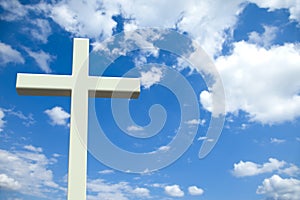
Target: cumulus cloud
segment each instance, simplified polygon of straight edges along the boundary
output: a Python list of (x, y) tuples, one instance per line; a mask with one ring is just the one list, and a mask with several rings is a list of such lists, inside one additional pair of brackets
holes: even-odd
[(204, 190), (200, 188), (199, 188), (196, 186), (190, 186), (188, 189), (190, 195), (196, 196), (197, 195), (202, 195), (204, 192)]
[[(138, 1), (134, 2), (130, 1), (120, 1), (121, 9), (125, 17), (132, 19), (128, 24), (134, 24), (140, 27), (155, 27), (172, 28), (176, 27), (181, 31), (188, 32), (210, 55), (213, 55), (220, 50), (225, 39), (225, 35), (224, 30), (232, 28), (236, 22), (238, 13), (242, 10), (242, 0), (231, 1), (224, 4), (223, 1), (218, 0), (213, 3), (207, 0), (201, 1), (195, 1), (191, 0), (183, 1), (178, 0), (170, 2), (164, 1), (151, 0), (149, 1)], [(172, 7), (172, 9), (168, 8)]]
[(0, 42), (0, 65), (5, 65), (9, 63), (15, 63), (24, 64), (25, 61), (20, 52), (12, 48), (10, 45)]
[(38, 15), (42, 13), (49, 17), (62, 28), (76, 36), (92, 38), (98, 40), (102, 40), (111, 36), (117, 24), (111, 17), (121, 15), (127, 20), (124, 23), (125, 30), (131, 30), (140, 27), (148, 27), (177, 28), (179, 31), (186, 32), (196, 40), (205, 50), (211, 57), (219, 53), (225, 40), (230, 37), (236, 24), (239, 15), (249, 2), (257, 4), (260, 7), (269, 9), (271, 11), (278, 9), (288, 9), (291, 20), (300, 21), (300, 10), (299, 2), (291, 0), (287, 1), (282, 1), (278, 0), (274, 1), (250, 0), (251, 1), (239, 0), (230, 1), (225, 4), (222, 0), (217, 0), (212, 3), (208, 0), (199, 1), (189, 0), (184, 1), (176, 0), (171, 2), (154, 0), (144, 1), (117, 1), (103, 0), (100, 4), (99, 0), (81, 1), (72, 0), (68, 1), (62, 1), (49, 3), (41, 2), (34, 6), (24, 5), (15, 0), (11, 1), (3, 0), (0, 5), (5, 12), (0, 16), (1, 19), (9, 21), (19, 20), (27, 16), (29, 12), (36, 12)]
[(101, 38), (106, 38), (112, 35), (114, 29), (117, 23), (112, 19), (113, 16), (120, 14), (120, 10), (117, 3), (112, 2), (108, 1), (103, 1), (100, 4), (98, 0), (85, 1), (80, 1), (73, 0), (67, 1), (60, 2), (54, 5), (50, 8), (50, 15), (53, 20), (63, 28), (67, 31), (70, 32), (76, 36), (81, 36), (98, 39)]
[(291, 165), (283, 169), (279, 170), (279, 173), (288, 175), (289, 176), (295, 176), (300, 174), (300, 168), (297, 166), (293, 164), (289, 164)]
[(277, 172), (290, 175), (290, 176), (297, 175), (299, 172), (299, 168), (293, 164), (290, 164), (284, 161), (280, 161), (276, 159), (272, 158), (268, 159), (270, 161), (263, 164), (259, 164), (249, 161), (243, 162), (245, 161), (241, 161), (238, 163), (234, 164), (234, 168), (232, 172), (233, 175), (237, 177), (242, 177), (260, 175), (258, 174)]
[(213, 107), (212, 102), (212, 94), (209, 92), (205, 90), (201, 92), (200, 95), (200, 101), (203, 107), (207, 110), (211, 112), (212, 112), (213, 108), (212, 105)]
[(132, 198), (136, 198), (138, 199), (145, 198), (149, 198), (151, 197), (150, 192), (147, 188), (137, 187), (132, 187), (128, 182), (110, 183), (109, 183), (102, 179), (95, 179), (93, 180), (88, 180), (87, 187), (90, 192), (94, 193), (93, 195), (89, 195), (88, 198), (90, 200), (96, 200), (100, 199), (107, 200), (115, 199), (122, 200), (128, 200)]
[(42, 51), (36, 52), (32, 51), (28, 48), (25, 48), (26, 51), (30, 57), (32, 57), (37, 64), (39, 68), (43, 71), (47, 73), (50, 73), (52, 71), (50, 67), (50, 63), (53, 61), (54, 57), (51, 55), (41, 50)]
[(18, 20), (27, 15), (29, 11), (34, 11), (37, 13), (43, 13), (50, 18), (56, 23), (65, 30), (76, 36), (87, 37), (100, 40), (110, 37), (117, 24), (111, 17), (121, 15), (125, 18), (130, 20), (125, 21), (124, 26), (126, 30), (131, 30), (137, 27), (153, 27), (172, 28), (176, 27), (181, 31), (186, 31), (201, 44), (208, 53), (212, 55), (221, 49), (222, 45), (226, 37), (225, 30), (233, 28), (237, 20), (238, 15), (242, 9), (242, 0), (230, 1), (225, 6), (222, 0), (216, 0), (213, 5), (209, 0), (199, 1), (189, 0), (184, 2), (179, 0), (168, 2), (164, 2), (155, 0), (145, 1), (113, 1), (105, 0), (100, 3), (96, 0), (86, 1), (77, 1), (73, 0), (50, 3), (43, 2), (36, 4), (35, 8), (21, 4), (17, 0), (12, 1), (2, 1), (1, 6), (5, 11), (1, 18), (9, 21)]
[(161, 69), (156, 67), (152, 67), (149, 71), (145, 72), (141, 72), (141, 78), (140, 76), (141, 84), (145, 89), (148, 89), (153, 85), (159, 82), (163, 76), (163, 73)]
[(17, 190), (21, 188), (21, 187), (20, 183), (12, 178), (9, 177), (5, 174), (0, 174), (0, 187), (1, 187), (11, 190)]
[(238, 177), (251, 176), (269, 172), (274, 172), (272, 171), (278, 170), (283, 167), (286, 163), (283, 161), (278, 161), (277, 159), (271, 158), (270, 157), (269, 162), (265, 163), (262, 165), (257, 164), (253, 162), (247, 161), (245, 162), (241, 161), (237, 164), (234, 164), (234, 167), (233, 174)]
[(70, 117), (70, 114), (63, 110), (64, 109), (58, 106), (57, 106), (50, 109), (48, 109), (43, 112), (49, 116), (52, 125), (57, 125), (68, 126), (68, 124), (67, 122)]
[(264, 179), (262, 185), (258, 187), (256, 193), (258, 194), (265, 195), (268, 199), (281, 200), (296, 200), (300, 199), (300, 180), (292, 178), (288, 178), (284, 179), (278, 175), (274, 175), (270, 178)]
[(173, 197), (182, 197), (184, 196), (184, 192), (180, 189), (179, 185), (173, 185), (169, 186), (165, 186), (164, 189), (166, 194)]
[[(38, 150), (38, 148), (30, 145), (23, 149), (25, 150), (19, 151), (10, 152), (6, 150), (0, 149), (0, 190), (2, 193), (4, 189), (14, 190), (19, 192), (25, 194), (37, 197), (46, 197), (47, 194), (53, 194), (65, 189), (59, 186), (53, 179), (53, 172), (49, 168), (51, 161), (45, 155), (38, 151), (32, 151), (32, 149)], [(30, 148), (30, 151), (26, 150)]]
[[(216, 65), (218, 70), (221, 75), (226, 95), (226, 109), (227, 113), (237, 113), (241, 110), (247, 113), (250, 120), (266, 124), (281, 123), (285, 121), (291, 121), (300, 116), (300, 97), (299, 93), (300, 89), (300, 70), (299, 66), (300, 60), (300, 46), (296, 44), (285, 44), (282, 46), (273, 46), (268, 49), (255, 45), (243, 41), (234, 43), (232, 55), (222, 56), (216, 59)], [(202, 104), (210, 111), (211, 105), (209, 102), (209, 93), (202, 92), (200, 96)]]

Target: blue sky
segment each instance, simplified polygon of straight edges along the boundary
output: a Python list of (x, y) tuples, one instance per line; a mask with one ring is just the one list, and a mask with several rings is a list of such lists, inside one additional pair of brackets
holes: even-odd
[[(71, 74), (73, 37), (89, 38), (91, 55), (109, 49), (104, 58), (118, 58), (102, 72), (104, 61), (97, 57), (95, 66), (91, 64), (90, 75), (139, 77), (142, 81), (140, 99), (115, 101), (108, 99), (95, 99), (97, 119), (109, 140), (122, 149), (135, 153), (160, 152), (171, 150), (169, 144), (179, 131), (196, 130), (190, 147), (174, 162), (158, 171), (139, 173), (126, 173), (105, 165), (92, 155), (88, 153), (88, 168), (87, 193), (88, 199), (121, 200), (150, 199), (205, 199), (209, 200), (228, 199), (254, 199), (295, 200), (300, 199), (300, 120), (300, 6), (300, 1), (260, 0), (237, 0), (226, 3), (220, 0), (150, 1), (32, 1), (2, 0), (0, 4), (0, 184), (0, 199), (66, 199), (70, 111), (70, 97), (44, 97), (18, 96), (15, 87), (17, 73), (62, 74)], [(208, 85), (202, 71), (192, 64), (202, 62), (192, 57), (193, 51), (178, 40), (165, 41), (163, 37), (158, 39), (174, 49), (178, 45), (183, 57), (173, 52), (154, 49), (130, 51), (126, 45), (115, 49), (114, 55), (112, 41), (118, 41), (121, 31), (134, 31), (138, 28), (148, 28), (140, 37), (128, 36), (143, 47), (154, 45), (155, 35), (149, 28), (161, 28), (175, 31), (203, 48), (222, 80), (225, 96), (225, 120), (219, 140), (206, 135), (214, 115), (219, 113), (219, 107), (211, 103), (215, 85)], [(148, 112), (153, 104), (160, 104), (165, 110), (166, 120), (157, 134), (149, 138), (136, 138), (131, 136), (149, 135), (155, 129), (147, 128), (148, 123), (154, 127), (165, 119), (162, 113), (154, 113), (155, 120), (151, 122)], [(121, 126), (113, 113), (111, 103), (123, 103), (129, 102), (129, 109), (133, 122), (121, 119)], [(198, 156), (201, 145), (205, 143), (217, 143), (211, 152), (202, 160)], [(188, 109), (181, 97), (188, 102), (197, 102), (190, 113), (190, 120), (182, 119), (184, 109)], [(188, 91), (186, 82), (194, 91), (186, 95)], [(124, 110), (118, 110), (122, 119), (125, 114)], [(153, 43), (144, 43), (148, 36)], [(126, 159), (117, 162), (126, 164)], [(136, 161), (135, 166), (142, 165)], [(217, 99), (216, 104), (223, 100)]]

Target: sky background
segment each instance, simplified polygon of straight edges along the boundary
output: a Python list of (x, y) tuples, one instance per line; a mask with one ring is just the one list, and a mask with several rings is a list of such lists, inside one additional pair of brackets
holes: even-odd
[[(105, 76), (123, 76), (128, 70), (137, 69), (135, 76), (142, 79), (140, 99), (129, 101), (132, 118), (138, 126), (129, 124), (126, 128), (127, 132), (134, 134), (142, 133), (150, 120), (148, 112), (152, 104), (161, 104), (168, 114), (165, 126), (156, 136), (145, 139), (136, 138), (126, 135), (115, 122), (110, 107), (111, 99), (96, 99), (96, 108), (98, 119), (110, 140), (119, 147), (132, 152), (147, 152), (168, 150), (168, 144), (176, 134), (180, 124), (180, 114), (179, 103), (174, 94), (160, 84), (167, 75), (163, 67), (146, 67), (147, 63), (163, 64), (179, 72), (191, 85), (196, 95), (200, 113), (199, 117), (185, 122), (187, 125), (199, 127), (192, 145), (176, 162), (158, 171), (139, 174), (121, 172), (105, 166), (91, 155), (88, 155), (88, 168), (87, 193), (88, 199), (121, 200), (149, 199), (216, 200), (222, 199), (235, 200), (241, 199), (296, 200), (300, 199), (300, 29), (300, 0), (294, 0), (236, 0), (225, 2), (221, 0), (150, 1), (108, 1), (33, 1), (1, 0), (0, 6), (0, 198), (5, 200), (66, 199), (67, 183), (70, 101), (70, 97), (42, 97), (18, 96), (15, 87), (17, 73), (61, 74), (71, 74), (73, 37), (85, 37), (90, 39), (90, 51), (101, 48), (104, 41), (118, 33), (147, 27), (168, 28), (183, 33), (201, 46), (214, 63), (222, 80), (226, 97), (226, 117), (222, 133), (214, 149), (203, 159), (198, 159), (198, 152), (203, 142), (210, 139), (205, 136), (210, 122), (211, 113), (210, 94), (199, 72), (175, 56), (163, 51), (153, 52), (134, 51), (118, 58), (105, 72)], [(97, 74), (97, 68), (92, 72)]]

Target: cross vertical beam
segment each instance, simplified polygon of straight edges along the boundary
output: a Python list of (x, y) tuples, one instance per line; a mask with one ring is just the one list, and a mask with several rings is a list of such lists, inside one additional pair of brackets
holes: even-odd
[[(80, 112), (80, 116), (82, 116), (82, 120), (77, 120), (75, 123), (75, 118), (71, 117), (70, 128), (69, 152), (68, 175), (68, 200), (85, 200), (86, 198), (87, 155), (87, 147), (83, 145), (87, 143), (87, 137), (88, 101), (88, 90), (81, 85), (80, 84), (76, 90), (72, 90), (71, 101), (71, 116), (76, 112)], [(88, 71), (89, 61), (88, 57), (89, 49), (89, 41), (86, 39), (76, 39), (74, 42), (73, 53), (73, 57), (72, 76), (76, 81), (76, 78), (87, 77), (88, 75)]]

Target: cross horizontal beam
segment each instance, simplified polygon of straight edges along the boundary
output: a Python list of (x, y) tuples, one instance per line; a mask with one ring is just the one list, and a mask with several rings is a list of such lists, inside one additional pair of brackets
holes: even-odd
[[(19, 95), (36, 96), (71, 96), (72, 89), (76, 83), (76, 77), (69, 75), (55, 75), (27, 74), (17, 73), (17, 79), (16, 88)], [(107, 77), (103, 77), (89, 76), (85, 81), (85, 86), (89, 93), (89, 97), (116, 98), (138, 98), (140, 93), (140, 80), (137, 78), (127, 78)]]

